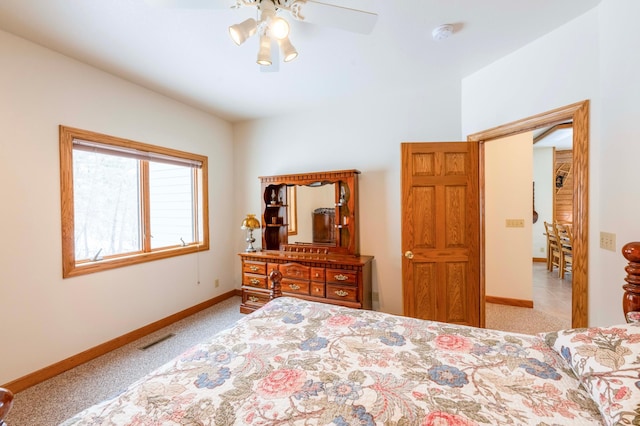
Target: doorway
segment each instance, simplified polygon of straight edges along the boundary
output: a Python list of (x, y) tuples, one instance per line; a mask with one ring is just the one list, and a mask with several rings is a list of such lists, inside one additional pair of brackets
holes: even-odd
[(484, 164), (484, 156), (485, 144), (497, 139), (554, 125), (569, 121), (573, 122), (573, 138), (574, 160), (573, 171), (574, 175), (573, 186), (573, 232), (574, 236), (572, 282), (572, 327), (586, 327), (588, 323), (588, 230), (589, 134), (589, 100), (580, 102), (470, 135), (466, 138), (470, 142), (477, 142), (479, 146), (480, 243), (480, 326), (485, 327), (485, 221), (484, 202), (485, 196), (484, 179), (485, 175)]
[[(533, 292), (534, 310), (544, 315), (545, 319), (559, 324), (555, 329), (571, 328), (571, 302), (572, 276), (570, 267), (571, 259), (569, 252), (571, 245), (571, 225), (573, 221), (573, 122), (567, 122), (560, 125), (547, 127), (533, 133), (533, 181), (535, 182), (534, 205), (539, 211), (539, 220), (533, 224), (532, 247)], [(551, 243), (556, 240), (553, 236), (554, 223), (560, 226), (562, 246), (557, 251)], [(559, 255), (564, 254), (565, 248), (567, 252), (563, 262)]]

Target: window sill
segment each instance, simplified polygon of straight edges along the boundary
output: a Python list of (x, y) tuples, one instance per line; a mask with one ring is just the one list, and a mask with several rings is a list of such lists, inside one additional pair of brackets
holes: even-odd
[(63, 278), (67, 278), (94, 273), (118, 268), (182, 255), (200, 252), (209, 250), (209, 243), (204, 244), (195, 245), (159, 250), (148, 253), (138, 253), (126, 256), (121, 256), (114, 258), (109, 258), (96, 261), (86, 261), (81, 263), (70, 265), (63, 265)]

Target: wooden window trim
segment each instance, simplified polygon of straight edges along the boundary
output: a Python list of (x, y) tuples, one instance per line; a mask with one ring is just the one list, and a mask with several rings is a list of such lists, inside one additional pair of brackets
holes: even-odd
[[(60, 125), (59, 127), (61, 188), (61, 218), (63, 278), (98, 272), (112, 269), (166, 258), (209, 250), (208, 173), (208, 157), (200, 155), (102, 134)], [(200, 170), (201, 176), (201, 197), (197, 197), (197, 208), (200, 214), (196, 222), (203, 240), (184, 246), (179, 246), (153, 250), (148, 252), (138, 252), (108, 257), (98, 261), (76, 262), (75, 258), (74, 223), (73, 168), (73, 139), (80, 139), (124, 147), (138, 149), (165, 155), (200, 161), (202, 165)], [(142, 202), (148, 211), (148, 194), (145, 194)], [(147, 227), (149, 220), (147, 211), (143, 217)]]

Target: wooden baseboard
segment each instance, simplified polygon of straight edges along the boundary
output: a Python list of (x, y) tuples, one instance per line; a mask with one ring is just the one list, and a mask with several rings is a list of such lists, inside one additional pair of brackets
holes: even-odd
[(534, 262), (546, 263), (547, 262), (547, 258), (546, 257), (544, 258), (538, 258), (534, 257), (533, 259), (533, 263)]
[(11, 390), (14, 394), (42, 382), (55, 376), (123, 346), (185, 318), (234, 296), (241, 296), (241, 290), (236, 289), (211, 299), (145, 326), (126, 334), (89, 349), (73, 356), (0, 386)]
[(485, 295), (485, 302), (490, 303), (513, 306), (529, 308), (533, 308), (534, 305), (532, 300), (527, 300), (498, 297)]

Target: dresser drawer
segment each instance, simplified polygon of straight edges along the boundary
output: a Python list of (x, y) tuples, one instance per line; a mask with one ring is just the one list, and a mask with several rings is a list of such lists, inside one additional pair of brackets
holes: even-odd
[(282, 292), (292, 293), (299, 294), (309, 294), (309, 282), (307, 281), (294, 280), (283, 278), (281, 281), (281, 288)]
[(303, 280), (309, 280), (310, 276), (310, 267), (295, 263), (287, 263), (279, 266), (279, 270), (282, 274), (284, 278), (289, 278)]
[(266, 275), (266, 263), (264, 262), (248, 261), (244, 261), (243, 264), (243, 272)]
[(248, 286), (260, 288), (264, 288), (264, 289), (268, 288), (267, 283), (267, 278), (263, 275), (257, 275), (245, 273), (243, 275), (243, 285)]
[(311, 267), (310, 272), (310, 277), (311, 281), (320, 282), (325, 282), (325, 268)]
[(326, 298), (333, 299), (344, 300), (356, 302), (357, 300), (357, 287), (348, 286), (332, 284), (326, 284)]
[(357, 285), (358, 281), (358, 275), (357, 271), (352, 271), (336, 269), (326, 269), (326, 279), (327, 283), (331, 282), (335, 283), (351, 285)]
[(321, 297), (325, 297), (325, 284), (323, 283), (315, 282), (311, 282), (310, 287), (310, 293), (312, 296)]
[(274, 263), (268, 262), (270, 263), (267, 263), (266, 273), (267, 277), (271, 272), (275, 270), (279, 270), (279, 265), (278, 263)]
[(244, 289), (242, 293), (243, 304), (248, 306), (252, 308), (257, 308), (261, 307), (269, 301), (270, 297), (269, 293), (266, 293), (258, 291), (253, 291)]

